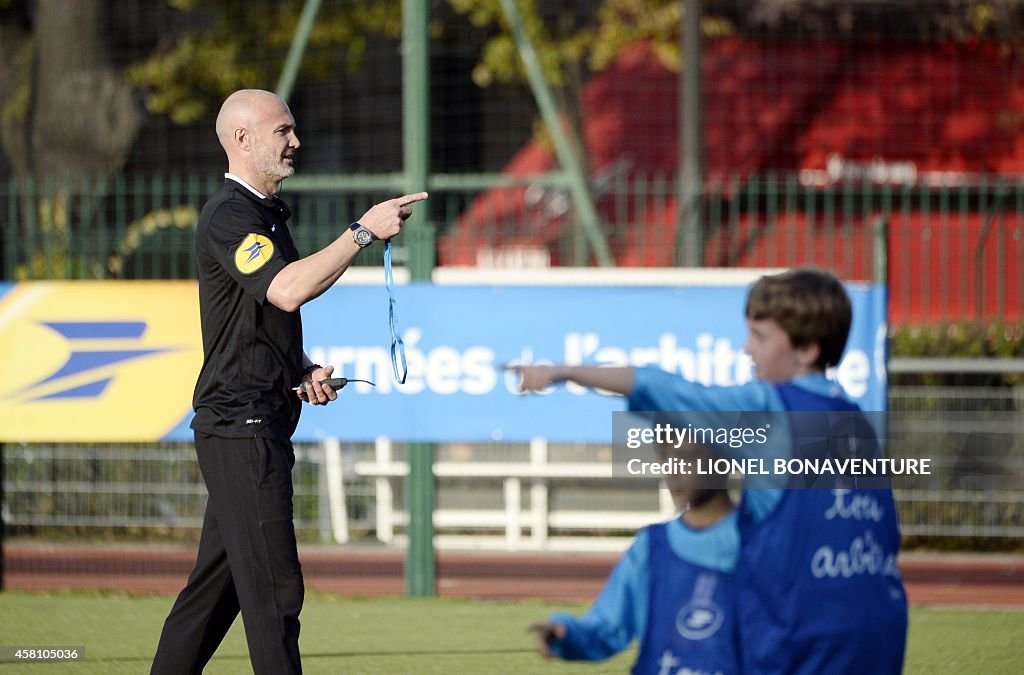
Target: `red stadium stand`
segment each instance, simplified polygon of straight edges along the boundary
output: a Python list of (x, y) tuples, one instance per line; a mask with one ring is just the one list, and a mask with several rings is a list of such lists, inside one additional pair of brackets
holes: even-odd
[[(1001, 316), (1008, 319), (1024, 315), (1019, 284), (1000, 284), (994, 271), (1003, 270), (1003, 279), (1021, 278), (1024, 238), (1015, 211), (990, 222), (992, 172), (1015, 177), (1024, 171), (1024, 81), (997, 45), (984, 43), (905, 44), (773, 43), (727, 38), (708, 42), (703, 58), (706, 199), (733, 200), (751, 176), (797, 179), (803, 203), (807, 190), (844, 190), (850, 183), (880, 192), (885, 185), (894, 194), (911, 191), (913, 208), (890, 212), (890, 281), (893, 322), (925, 322), (942, 317)], [(600, 215), (607, 222), (630, 226), (614, 228), (608, 242), (619, 266), (674, 266), (676, 209), (671, 182), (663, 198), (632, 189), (627, 200), (612, 195), (614, 180), (629, 185), (656, 175), (670, 182), (677, 168), (678, 78), (646, 46), (637, 45), (584, 86), (582, 110), (592, 189)], [(831, 267), (847, 278), (871, 278), (870, 241), (878, 211), (858, 211), (853, 218), (799, 207), (782, 215), (744, 206), (725, 227), (710, 221), (704, 258), (708, 266), (777, 266), (779, 249), (798, 262)], [(480, 251), (548, 248), (552, 265), (570, 264), (557, 251), (567, 208), (541, 199), (527, 187), (504, 187), (481, 193), (439, 242), (441, 265), (477, 265)], [(557, 164), (549, 151), (536, 139), (520, 149), (503, 171), (522, 176), (551, 171)], [(969, 208), (949, 213), (930, 206), (939, 187), (968, 193)], [(988, 193), (977, 190), (981, 175), (990, 175)]]

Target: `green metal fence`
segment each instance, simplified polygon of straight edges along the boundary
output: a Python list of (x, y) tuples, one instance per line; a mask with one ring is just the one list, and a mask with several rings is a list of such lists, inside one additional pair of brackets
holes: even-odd
[[(10, 181), (0, 187), (0, 203), (4, 217), (4, 278), (11, 280), (38, 279), (171, 279), (194, 278), (193, 233), (203, 202), (224, 182), (220, 175), (196, 176), (123, 176), (111, 181), (80, 180), (59, 184)], [(311, 252), (339, 234), (353, 217), (354, 211), (384, 197), (365, 191), (337, 193), (309, 192), (292, 201), (296, 226), (293, 235), (300, 250)], [(360, 262), (374, 264), (368, 257)]]
[[(895, 324), (956, 320), (1020, 320), (1024, 315), (1024, 185), (997, 177), (949, 187), (852, 183), (811, 185), (797, 175), (712, 179), (705, 184), (702, 207), (704, 265), (724, 267), (779, 267), (811, 264), (829, 268), (848, 279), (876, 279), (873, 236), (879, 224), (887, 225), (892, 319)], [(221, 175), (166, 175), (162, 176), (124, 176), (108, 181), (85, 180), (60, 184), (7, 182), (0, 185), (0, 214), (3, 230), (2, 276), (6, 279), (164, 279), (193, 277), (192, 230), (203, 202), (222, 183)], [(434, 175), (429, 179), (431, 198), (424, 206), (427, 224), (399, 237), (395, 260), (412, 264), (420, 255), (422, 268), (440, 264), (541, 266), (595, 264), (591, 243), (579, 228), (565, 180), (556, 175), (525, 177), (483, 175)], [(603, 222), (603, 233), (617, 266), (675, 266), (681, 258), (673, 175), (617, 175), (613, 168), (591, 178), (590, 187)], [(293, 234), (300, 251), (309, 253), (325, 245), (373, 203), (402, 193), (401, 173), (370, 176), (297, 176), (286, 183), (283, 195), (293, 209)], [(381, 251), (377, 246), (357, 264), (379, 266)]]

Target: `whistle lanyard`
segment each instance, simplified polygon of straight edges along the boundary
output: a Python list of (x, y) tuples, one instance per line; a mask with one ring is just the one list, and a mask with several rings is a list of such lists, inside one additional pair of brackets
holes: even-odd
[(389, 238), (385, 241), (384, 256), (384, 265), (385, 283), (389, 298), (389, 324), (391, 336), (391, 358), (394, 376), (398, 384), (404, 384), (407, 376), (407, 364), (404, 343), (397, 327), (395, 315), (395, 307), (397, 303), (393, 290), (394, 281), (393, 275), (391, 242)]

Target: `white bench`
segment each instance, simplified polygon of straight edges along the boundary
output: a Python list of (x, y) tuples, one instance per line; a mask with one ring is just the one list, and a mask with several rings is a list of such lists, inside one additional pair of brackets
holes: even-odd
[[(504, 509), (435, 509), (433, 516), (434, 527), (439, 530), (504, 530), (504, 538), (458, 534), (437, 534), (434, 543), (439, 547), (498, 547), (511, 550), (538, 549), (574, 549), (621, 550), (630, 540), (621, 536), (554, 538), (549, 536), (549, 529), (565, 529), (604, 532), (639, 529), (648, 524), (670, 518), (676, 511), (668, 490), (659, 489), (658, 510), (642, 511), (604, 510), (550, 510), (548, 500), (551, 481), (561, 480), (593, 480), (597, 486), (613, 479), (611, 464), (580, 462), (548, 462), (548, 446), (545, 439), (534, 439), (530, 444), (530, 462), (434, 462), (433, 471), (435, 478), (501, 479), (503, 483)], [(408, 514), (394, 506), (394, 481), (403, 479), (409, 472), (408, 462), (393, 461), (390, 439), (378, 438), (375, 444), (375, 460), (355, 462), (355, 474), (375, 479), (377, 539), (388, 544), (396, 541), (395, 527), (408, 524)], [(530, 491), (530, 508), (526, 511), (520, 506), (524, 480)], [(530, 528), (529, 540), (523, 537), (524, 526)]]

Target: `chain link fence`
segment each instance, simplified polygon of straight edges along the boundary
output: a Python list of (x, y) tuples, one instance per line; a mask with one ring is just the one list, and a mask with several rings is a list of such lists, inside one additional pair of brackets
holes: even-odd
[[(162, 443), (138, 445), (8, 444), (4, 446), (4, 518), (8, 536), (38, 540), (156, 541), (197, 540), (206, 504), (206, 490), (191, 443)], [(293, 471), (295, 524), (298, 538), (306, 542), (329, 541), (332, 531), (327, 497), (324, 447), (316, 444), (297, 444)], [(369, 450), (356, 444), (342, 449), (344, 488), (350, 530), (355, 534), (372, 530), (373, 485), (357, 478), (351, 468)]]

